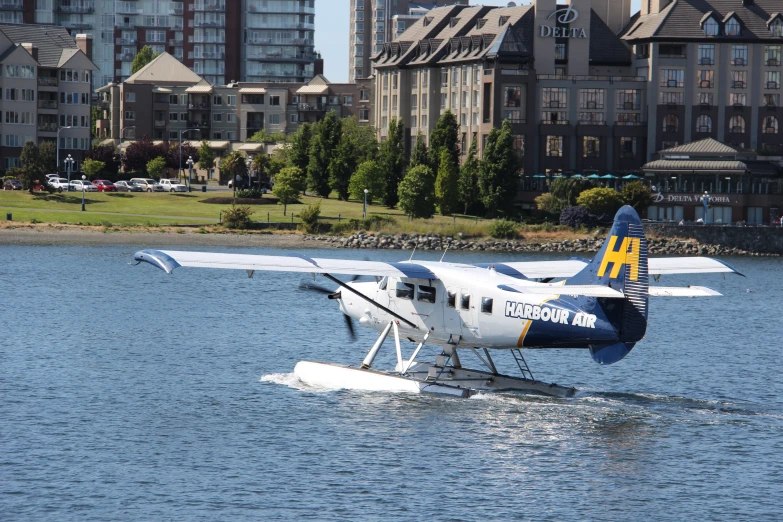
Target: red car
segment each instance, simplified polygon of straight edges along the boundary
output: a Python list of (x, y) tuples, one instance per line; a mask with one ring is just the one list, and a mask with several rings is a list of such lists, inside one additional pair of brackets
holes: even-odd
[(111, 181), (105, 180), (97, 180), (92, 183), (97, 187), (99, 192), (117, 192), (117, 188)]

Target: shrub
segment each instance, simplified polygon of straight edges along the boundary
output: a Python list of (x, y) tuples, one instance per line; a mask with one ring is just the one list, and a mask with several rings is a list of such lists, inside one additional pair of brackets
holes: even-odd
[(653, 198), (650, 189), (640, 181), (633, 181), (625, 185), (620, 193), (623, 203), (631, 206), (639, 212), (644, 210), (653, 203)]
[(516, 235), (518, 224), (512, 221), (504, 219), (498, 219), (492, 223), (489, 230), (491, 237), (498, 239), (507, 239), (515, 237)]
[(233, 206), (223, 212), (223, 220), (226, 227), (230, 229), (245, 229), (251, 222), (250, 218), (254, 211), (248, 206)]
[(260, 199), (263, 197), (263, 193), (258, 189), (239, 189), (236, 193), (236, 198), (249, 199)]
[(622, 200), (619, 194), (616, 190), (609, 188), (594, 188), (582, 192), (577, 199), (577, 205), (585, 208), (589, 212), (595, 214), (614, 214), (623, 204)]
[(563, 210), (560, 216), (560, 224), (574, 228), (587, 227), (594, 227), (608, 224), (612, 221), (612, 217), (607, 214), (601, 214), (597, 215), (590, 212), (582, 206), (572, 206)]
[(146, 168), (148, 173), (151, 178), (160, 178), (166, 168), (166, 162), (165, 158), (161, 157), (157, 157), (150, 161), (146, 164)]
[(314, 205), (309, 205), (300, 211), (300, 217), (302, 221), (302, 227), (306, 233), (313, 233), (317, 232), (319, 227), (320, 207), (320, 201)]
[(560, 201), (551, 193), (545, 193), (535, 198), (535, 202), (538, 209), (545, 212), (554, 214), (559, 213), (562, 209), (562, 205)]

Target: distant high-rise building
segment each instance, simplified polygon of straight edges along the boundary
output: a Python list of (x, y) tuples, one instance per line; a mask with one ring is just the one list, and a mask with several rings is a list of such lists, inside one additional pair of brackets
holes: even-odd
[(469, 0), (436, 0), (421, 2), (402, 0), (350, 0), (350, 24), (349, 81), (353, 82), (358, 78), (366, 78), (372, 74), (371, 56), (381, 51), (383, 44), (391, 41), (404, 32), (407, 27), (423, 16), (433, 8), (451, 5), (469, 5)]
[(209, 82), (215, 84), (223, 84), (231, 81), (286, 82), (302, 82), (312, 78), (317, 55), (314, 51), (314, 0), (0, 0), (0, 23), (52, 24), (64, 27), (72, 34), (91, 34), (94, 42), (93, 60), (101, 70), (94, 75), (94, 86), (101, 86), (113, 81), (122, 81), (130, 76), (133, 57), (142, 46), (149, 45), (157, 52), (168, 52)]

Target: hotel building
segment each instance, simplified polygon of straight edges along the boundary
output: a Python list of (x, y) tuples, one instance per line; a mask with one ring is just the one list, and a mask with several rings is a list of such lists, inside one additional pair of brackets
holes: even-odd
[[(375, 71), (375, 121), (383, 140), (390, 117), (403, 118), (409, 147), (419, 133), (427, 137), (442, 113), (450, 108), (460, 125), (463, 157), (474, 136), (481, 151), (490, 129), (510, 119), (523, 162), (520, 202), (527, 207), (553, 176), (560, 174), (643, 175), (653, 179), (657, 173), (643, 167), (660, 156), (658, 152), (710, 137), (739, 150), (753, 150), (762, 155), (783, 156), (783, 139), (779, 127), (783, 21), (780, 0), (643, 0), (641, 11), (631, 17), (629, 0), (572, 0), (564, 5), (552, 0), (538, 0), (535, 4), (500, 8), (481, 6), (451, 6), (434, 9), (373, 56)], [(764, 220), (780, 202), (777, 182), (762, 168), (764, 178), (751, 182), (706, 182), (704, 189), (711, 192), (758, 189), (773, 191), (765, 204)], [(746, 208), (738, 204), (731, 217), (732, 222), (750, 220)], [(700, 190), (702, 182), (682, 183), (674, 190)], [(755, 176), (751, 171), (730, 176)]]

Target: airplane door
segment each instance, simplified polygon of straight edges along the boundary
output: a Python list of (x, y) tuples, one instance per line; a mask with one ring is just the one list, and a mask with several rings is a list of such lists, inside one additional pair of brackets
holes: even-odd
[[(384, 307), (389, 308), (390, 306), (389, 287), (391, 284), (389, 277), (385, 277), (380, 281), (376, 295), (376, 301)], [(383, 309), (379, 309), (378, 313), (379, 321), (382, 323), (387, 323), (391, 320), (391, 316)]]
[(462, 328), (460, 315), (458, 309), (458, 302), (460, 290), (459, 288), (450, 287), (447, 288), (445, 297), (442, 301), (443, 305), (443, 309), (444, 329), (446, 334), (450, 336), (462, 336)]
[(462, 326), (463, 338), (468, 339), (480, 337), (478, 327), (476, 308), (478, 296), (472, 295), (471, 290), (464, 288), (460, 288), (457, 303), (460, 318), (462, 322)]

